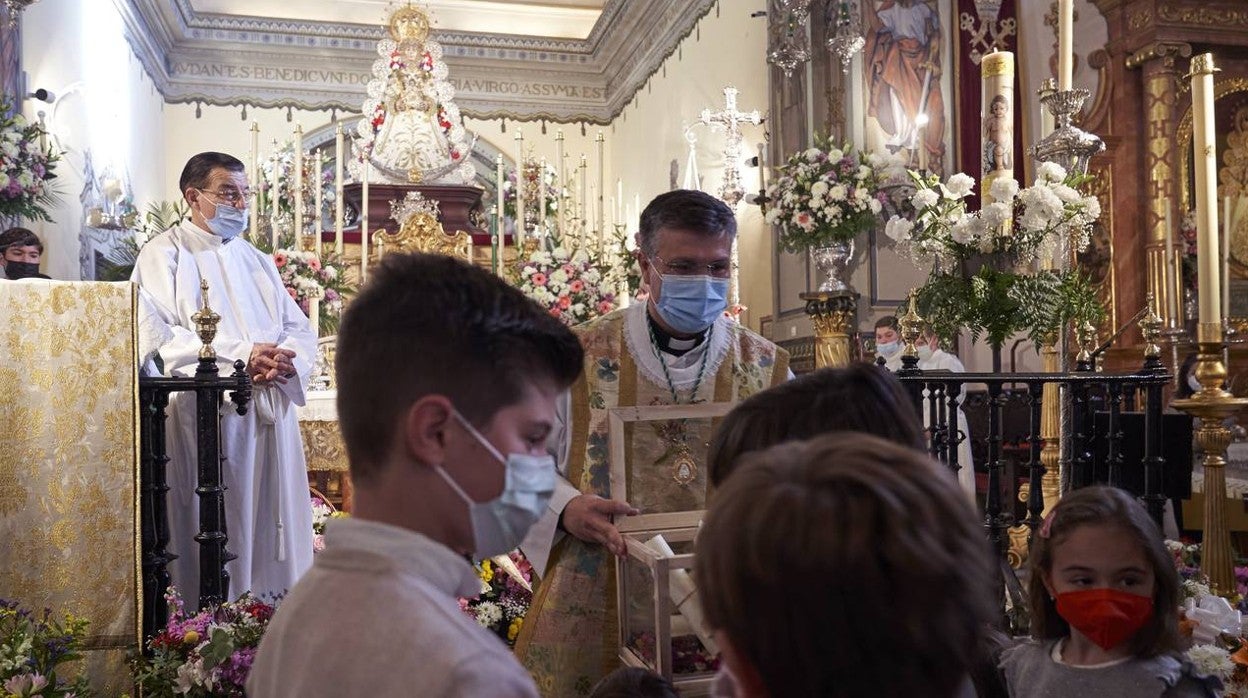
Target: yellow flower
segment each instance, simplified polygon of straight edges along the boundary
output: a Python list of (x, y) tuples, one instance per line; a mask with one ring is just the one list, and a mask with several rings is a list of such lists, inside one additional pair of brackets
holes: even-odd
[(194, 630), (188, 630), (184, 635), (182, 639), (184, 643), (192, 645), (197, 644), (200, 637), (198, 632)]
[(516, 618), (511, 623), (508, 629), (507, 638), (509, 642), (514, 642), (520, 630), (524, 618)]
[(482, 580), (487, 583), (492, 581), (494, 574), (491, 561), (489, 560), (483, 560), (480, 565), (480, 570), (479, 575)]

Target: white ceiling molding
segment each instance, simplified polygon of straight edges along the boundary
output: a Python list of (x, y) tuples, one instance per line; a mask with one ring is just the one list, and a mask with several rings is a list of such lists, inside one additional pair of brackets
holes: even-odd
[[(257, 106), (357, 112), (364, 99), (378, 40), (386, 34), (380, 19), (366, 18), (360, 23), (318, 21), (199, 12), (195, 6), (226, 7), (215, 0), (145, 0), (114, 0), (125, 22), (129, 43), (167, 102)], [(526, 121), (609, 123), (718, 0), (607, 0), (596, 23), (585, 39), (435, 30), (432, 37), (441, 43), (462, 114), (476, 118), (503, 118)]]

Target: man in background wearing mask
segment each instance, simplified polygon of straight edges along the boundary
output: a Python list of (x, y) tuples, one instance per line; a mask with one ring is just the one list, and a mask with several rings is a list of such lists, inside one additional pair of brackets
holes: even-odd
[(537, 688), (500, 639), (461, 611), (456, 598), (479, 595), (482, 582), (465, 558), (482, 559), (511, 552), (546, 508), (558, 475), (545, 443), (555, 423), (556, 401), (580, 375), (583, 351), (572, 332), (517, 290), (485, 270), (442, 255), (391, 255), (371, 271), (368, 283), (347, 309), (337, 340), (338, 413), (354, 486), (353, 516), (328, 522), (324, 550), (279, 608), (261, 644), (246, 689), (252, 698), (366, 696), (537, 696)]
[(20, 227), (12, 227), (0, 234), (0, 279), (17, 280), (29, 278), (50, 279), (47, 275), (40, 273), (39, 266), (43, 250), (43, 245), (37, 236), (30, 230)]
[(731, 252), (736, 234), (735, 215), (722, 201), (700, 191), (676, 190), (658, 196), (642, 211), (637, 239), (643, 289), (648, 291), (648, 301), (617, 310), (575, 329), (585, 350), (584, 373), (561, 405), (556, 451), (563, 476), (546, 513), (521, 547), (543, 579), (517, 640), (516, 653), (547, 696), (581, 695), (618, 665), (613, 555), (625, 555), (625, 544), (611, 516), (705, 509), (707, 486), (706, 457), (712, 429), (710, 419), (637, 424), (629, 448), (633, 482), (625, 504), (620, 493), (611, 493), (607, 448), (607, 416), (609, 408), (738, 401), (789, 377), (787, 352), (725, 316), (731, 272)]
[(903, 347), (898, 320), (895, 316), (889, 315), (882, 317), (876, 321), (874, 330), (876, 345), (875, 351), (877, 359), (883, 358), (885, 367), (889, 370), (895, 372), (901, 368), (900, 358)]
[[(140, 251), (132, 279), (140, 285), (140, 325), (153, 329), (142, 337), (160, 338), (160, 346), (140, 346), (141, 357), (157, 352), (164, 375), (191, 376), (195, 372), (201, 344), (192, 317), (202, 305), (200, 281), (207, 281), (209, 306), (221, 316), (214, 343), (221, 375), (230, 375), (234, 360), (243, 360), (256, 388), (245, 416), (224, 409), (221, 419), (222, 466), (229, 551), (238, 557), (227, 565), (230, 598), (249, 590), (259, 595), (282, 593), (290, 588), (312, 562), (312, 536), (305, 463), (295, 406), (303, 404), (317, 339), (306, 317), (287, 292), (271, 257), (237, 236), (246, 228), (249, 191), (243, 163), (228, 154), (208, 152), (191, 157), (180, 176), (179, 188), (190, 208), (190, 219), (154, 237)], [(189, 604), (195, 604), (199, 587), (198, 502), (196, 495), (196, 427), (194, 394), (181, 391), (170, 398), (168, 430), (171, 540), (169, 549), (180, 557), (170, 565), (173, 581)]]

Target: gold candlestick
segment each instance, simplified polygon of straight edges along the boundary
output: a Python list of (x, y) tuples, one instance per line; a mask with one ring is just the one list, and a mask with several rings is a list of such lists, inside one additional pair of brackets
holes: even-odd
[(1223, 345), (1219, 269), (1215, 155), (1214, 148), (1213, 74), (1217, 71), (1210, 53), (1193, 57), (1190, 78), (1192, 84), (1198, 242), (1198, 267), (1200, 311), (1197, 333), (1198, 357), (1194, 373), (1201, 389), (1187, 399), (1173, 401), (1171, 405), (1201, 420), (1194, 437), (1203, 453), (1205, 507), (1202, 570), (1210, 579), (1215, 590), (1226, 593), (1234, 588), (1232, 557), (1226, 510), (1225, 454), (1232, 435), (1223, 422), (1248, 403), (1246, 399), (1234, 397), (1222, 387), (1228, 372), (1222, 360)]
[(206, 279), (201, 279), (201, 308), (191, 316), (191, 320), (195, 324), (197, 333), (202, 343), (198, 355), (199, 359), (215, 360), (217, 355), (212, 345), (221, 316), (211, 309), (208, 303), (208, 293), (209, 285)]

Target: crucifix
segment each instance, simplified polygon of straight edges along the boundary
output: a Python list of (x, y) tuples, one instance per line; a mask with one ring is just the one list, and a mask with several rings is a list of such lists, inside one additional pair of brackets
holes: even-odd
[(723, 89), (726, 106), (724, 110), (717, 112), (705, 108), (701, 113), (699, 121), (714, 128), (723, 128), (726, 135), (726, 142), (724, 148), (724, 166), (723, 181), (719, 193), (720, 198), (731, 206), (740, 201), (745, 192), (740, 182), (741, 148), (743, 137), (739, 126), (744, 123), (758, 125), (764, 120), (758, 111), (740, 112), (737, 107), (738, 89), (729, 85)]

